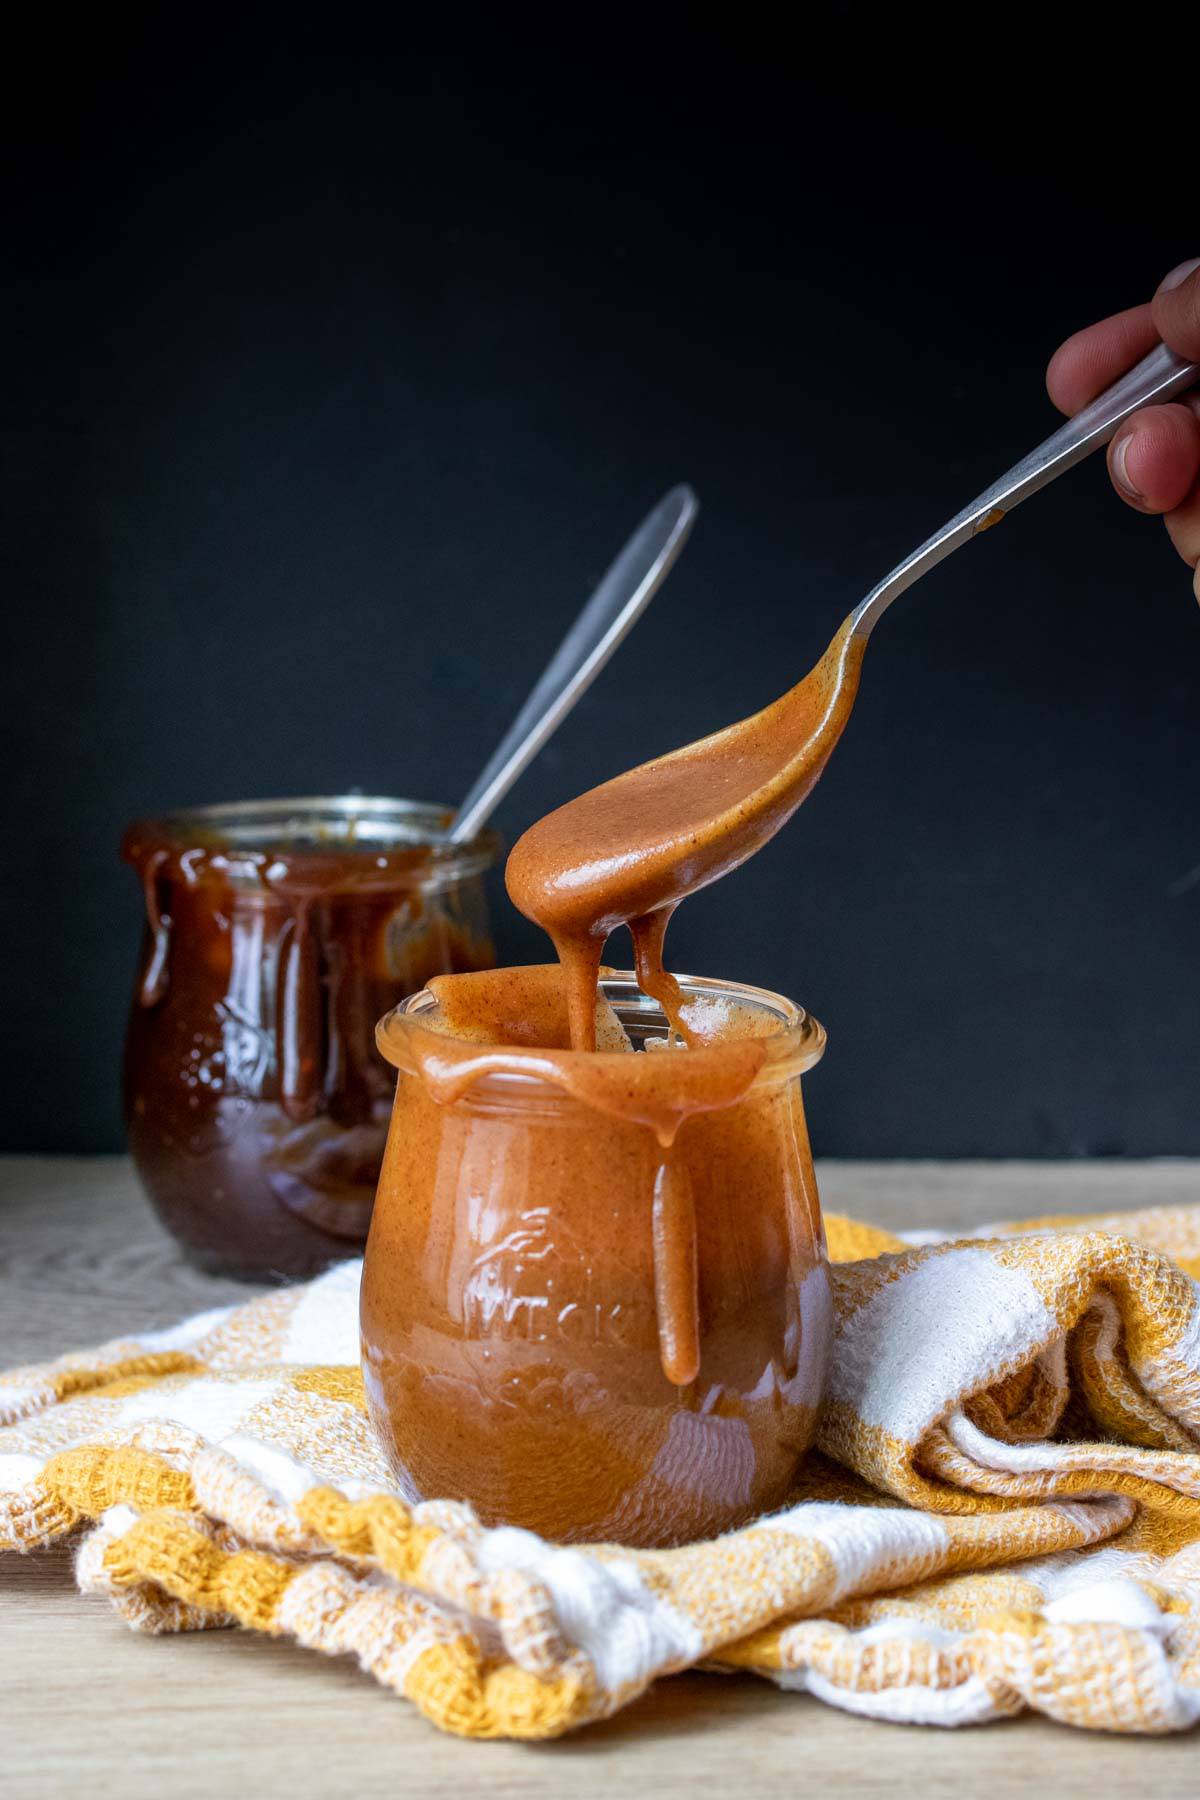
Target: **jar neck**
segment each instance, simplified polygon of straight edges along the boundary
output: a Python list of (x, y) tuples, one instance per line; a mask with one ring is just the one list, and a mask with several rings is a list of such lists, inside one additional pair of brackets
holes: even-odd
[[(624, 1048), (582, 1053), (568, 1048), (563, 1022), (545, 1002), (558, 996), (559, 973), (555, 964), (463, 978), (440, 978), (432, 992), (415, 995), (381, 1021), (376, 1036), (382, 1054), (401, 1071), (420, 1080), (438, 1102), (545, 1108), (580, 1101), (599, 1111), (649, 1124), (665, 1143), (692, 1112), (718, 1110), (793, 1079), (818, 1062), (826, 1042), (822, 1027), (791, 1002), (764, 990), (689, 977), (680, 978), (686, 999), (723, 1009), (723, 1034), (693, 1049), (667, 1047), (668, 1023), (661, 1009), (638, 989), (633, 974), (610, 973), (601, 978), (601, 991), (624, 1037)], [(520, 976), (531, 997), (530, 1017), (541, 1016), (548, 1042), (513, 1041), (514, 1022), (498, 1018), (495, 1035), (489, 1038), (478, 998), (492, 987), (503, 1004), (511, 1008), (514, 978)], [(456, 983), (474, 983), (470, 1030), (455, 1009)]]
[(161, 879), (196, 886), (208, 880), (252, 892), (267, 889), (297, 896), (374, 887), (441, 888), (480, 874), (498, 860), (501, 845), (495, 834), (485, 830), (464, 845), (451, 844), (446, 834), (452, 815), (447, 809), (419, 802), (363, 795), (227, 804), (197, 808), (131, 824), (124, 836), (121, 854), (141, 872), (153, 857)]

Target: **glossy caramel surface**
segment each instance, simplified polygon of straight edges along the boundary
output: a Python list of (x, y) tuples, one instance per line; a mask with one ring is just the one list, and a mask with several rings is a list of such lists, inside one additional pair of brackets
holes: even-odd
[(430, 892), (431, 852), (419, 845), (381, 854), (349, 843), (300, 848), (267, 844), (252, 855), (209, 832), (179, 838), (154, 823), (130, 828), (122, 849), (142, 880), (146, 924), (126, 1039), (125, 1106), (129, 1143), (140, 1177), (163, 1221), (203, 1268), (257, 1278), (300, 1279), (357, 1250), (365, 1241), (390, 1115), (393, 1081), (375, 1049), (374, 1028), (381, 1013), (440, 971), (474, 969), (492, 960), (478, 881)]

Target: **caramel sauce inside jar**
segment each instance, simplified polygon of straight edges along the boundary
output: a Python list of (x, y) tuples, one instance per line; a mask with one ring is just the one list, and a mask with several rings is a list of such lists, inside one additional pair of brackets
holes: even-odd
[(800, 1091), (800, 1075), (822, 1052), (821, 1027), (779, 998), (711, 983), (687, 989), (695, 1048), (666, 1048), (664, 1017), (654, 1008), (653, 1049), (634, 1049), (607, 997), (641, 1037), (647, 1012), (632, 977), (606, 977), (593, 1025), (603, 1049), (573, 1050), (562, 972), (553, 965), (434, 979), (428, 993), (380, 1023), (379, 1046), (401, 1072), (365, 1262), (360, 1308), (367, 1403), (407, 1496), (467, 1498), (485, 1522), (519, 1524), (561, 1541), (611, 1539), (633, 1544), (678, 1543), (727, 1529), (784, 1500), (815, 1425), (831, 1328), (824, 1244)]
[(441, 971), (476, 969), (493, 960), (479, 872), (443, 870), (432, 844), (371, 842), (342, 827), (306, 824), (305, 809), (332, 803), (298, 802), (285, 830), (270, 815), (280, 807), (215, 808), (131, 827), (121, 849), (142, 880), (146, 927), (126, 1039), (125, 1096), (129, 1142), (138, 1172), (162, 1220), (202, 1268), (262, 1279), (302, 1278), (357, 1250), (365, 1241), (390, 1115), (393, 1082), (374, 1045), (379, 1015)]

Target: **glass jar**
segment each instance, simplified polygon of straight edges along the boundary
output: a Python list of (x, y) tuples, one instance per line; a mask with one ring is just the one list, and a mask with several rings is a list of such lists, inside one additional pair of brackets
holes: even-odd
[(138, 1173), (159, 1214), (195, 1263), (207, 1270), (263, 1279), (306, 1278), (365, 1242), (390, 1111), (392, 1078), (375, 1050), (374, 1025), (381, 1012), (440, 972), (486, 968), (493, 962), (482, 874), (498, 857), (498, 841), (488, 832), (460, 848), (445, 841), (448, 812), (406, 800), (351, 796), (210, 806), (132, 825), (121, 848), (142, 879), (146, 923), (126, 1042), (125, 1106), (129, 1143)]
[[(411, 998), (380, 1022), (378, 1044), (401, 1074), (365, 1260), (361, 1297), (363, 1365), (367, 1404), (405, 1496), (465, 1498), (485, 1522), (519, 1525), (560, 1541), (606, 1540), (637, 1545), (679, 1543), (723, 1532), (783, 1502), (814, 1431), (832, 1327), (823, 1229), (799, 1082), (823, 1052), (824, 1030), (789, 1000), (751, 987), (681, 977), (687, 1000), (730, 1001), (767, 1041), (767, 1058), (741, 1099), (685, 1119), (669, 1152), (675, 1180), (689, 1189), (697, 1357), (690, 1380), (666, 1377), (662, 1247), (657, 1220), (664, 1151), (647, 1124), (613, 1116), (530, 1074), (489, 1072), (437, 1100), (418, 1071), (413, 1044), (421, 1026), (437, 1025), (438, 1002), (427, 992)], [(667, 1020), (629, 974), (612, 974), (600, 984), (636, 1048), (667, 1033)], [(692, 1052), (662, 1049), (675, 1083)], [(627, 1064), (628, 1053), (608, 1052), (609, 1065)]]

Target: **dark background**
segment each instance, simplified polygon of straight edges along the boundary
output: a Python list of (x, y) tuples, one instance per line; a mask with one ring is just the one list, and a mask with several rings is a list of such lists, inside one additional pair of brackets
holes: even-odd
[[(508, 840), (545, 809), (621, 768), (757, 708), (803, 674), (848, 609), (896, 560), (1053, 427), (1041, 371), (1062, 335), (1147, 294), (1168, 268), (1198, 251), (1194, 98), (1115, 106), (1123, 53), (1086, 72), (1070, 48), (891, 42), (872, 14), (830, 12), (826, 39), (782, 40), (752, 12), (716, 25), (699, 13), (595, 14), (590, 39), (461, 8), (430, 29), (253, 8), (123, 10), (17, 48), (8, 66), (9, 222), (4, 749), (10, 804), (2, 845), (6, 1004), (3, 1148), (88, 1150), (119, 1145), (118, 1053), (140, 925), (139, 893), (115, 846), (128, 817), (204, 800), (361, 789), (452, 801), (465, 789), (609, 556), (665, 487), (689, 479), (705, 509), (685, 557), (633, 638), (501, 811)], [(685, 906), (670, 932), (674, 965), (764, 983), (800, 998), (828, 1025), (831, 1048), (808, 1088), (816, 1147), (835, 1156), (1200, 1153), (1196, 996), (1200, 934), (1200, 618), (1162, 529), (1117, 505), (1096, 458), (905, 596), (872, 641), (855, 719), (819, 790), (784, 835), (741, 873)], [(503, 960), (541, 959), (545, 948), (496, 889), (496, 931)]]

